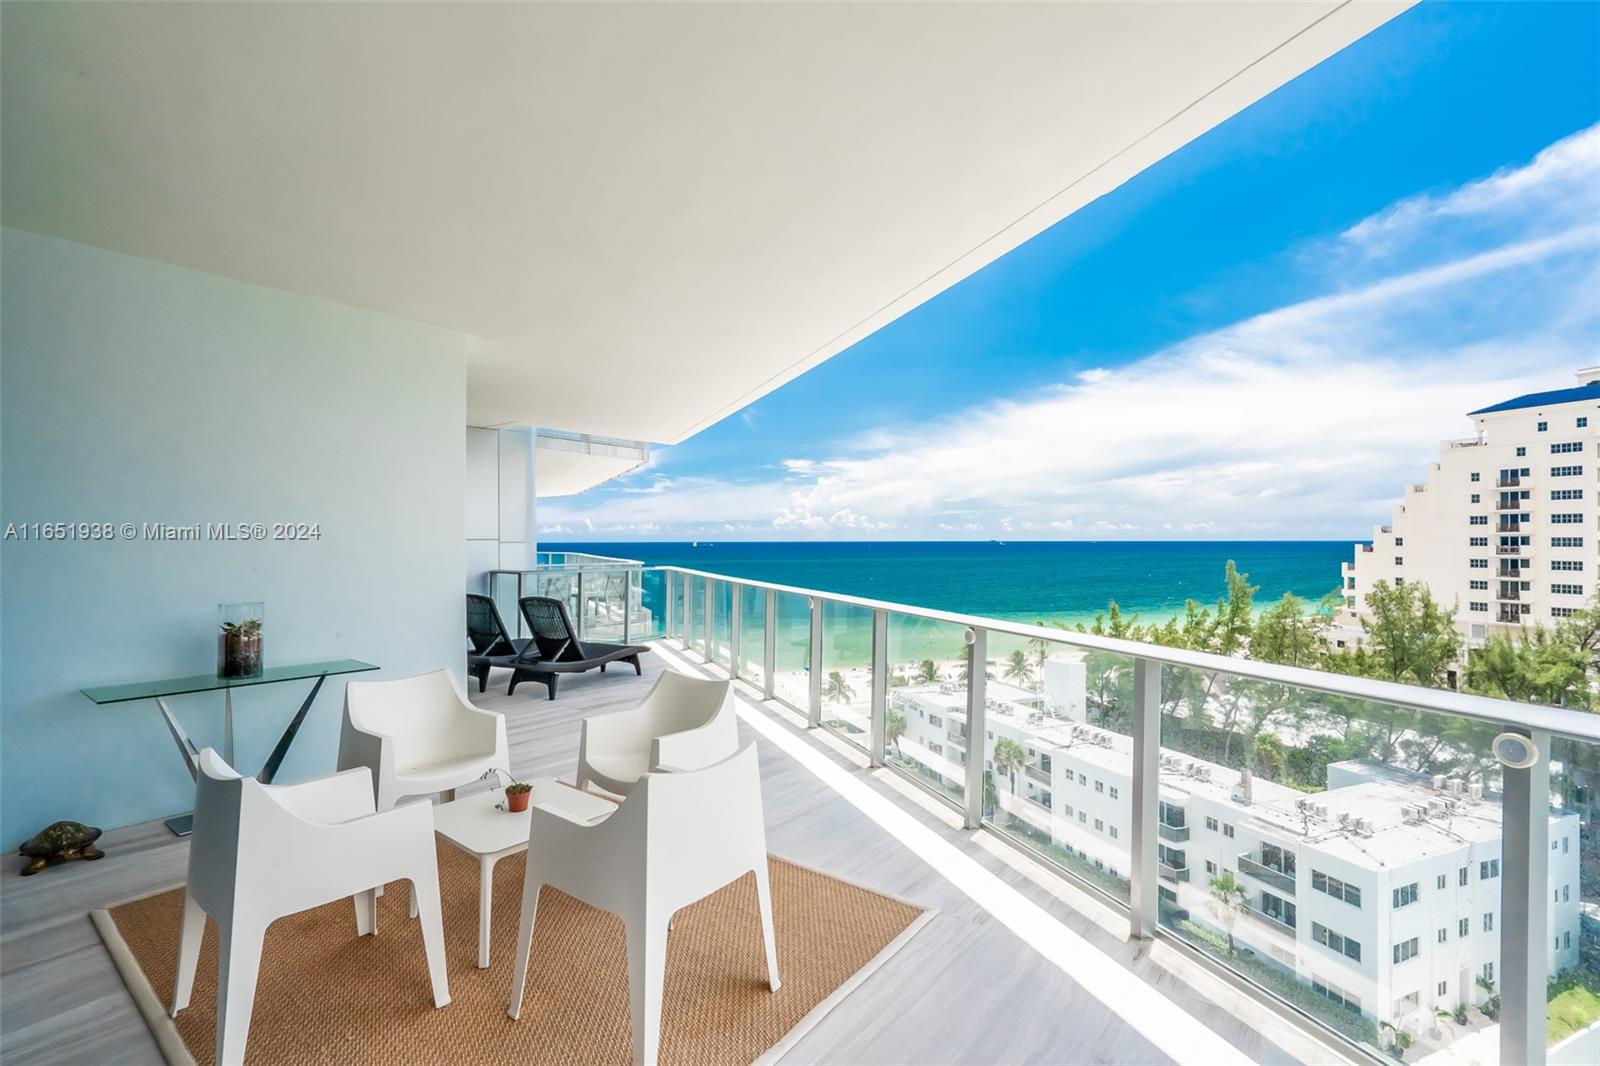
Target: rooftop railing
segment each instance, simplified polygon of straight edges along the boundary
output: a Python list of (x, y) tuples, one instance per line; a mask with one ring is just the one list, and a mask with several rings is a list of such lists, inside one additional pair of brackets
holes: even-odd
[[(1579, 873), (1580, 837), (1573, 805), (1587, 803), (1600, 773), (1600, 715), (1430, 689), (673, 567), (645, 567), (641, 596), (655, 636), (672, 640), (861, 751), (871, 766), (889, 768), (959, 812), (967, 828), (997, 835), (1124, 910), (1132, 938), (1166, 940), (1203, 964), (1247, 981), (1259, 1000), (1376, 1060), (1384, 1032), (1412, 1033), (1412, 1060), (1492, 1025), (1503, 1063), (1545, 1062), (1547, 977), (1569, 974), (1580, 965), (1580, 907), (1600, 907), (1600, 894)], [(1313, 979), (1357, 988), (1392, 951), (1378, 905), (1399, 871), (1422, 854), (1452, 856), (1475, 887), (1474, 907), (1495, 914), (1493, 932), (1451, 942), (1445, 989), (1430, 981), (1416, 1002), (1335, 1004), (1315, 989)], [(1344, 926), (1285, 959), (1280, 941), (1251, 942), (1253, 924), (1227, 922), (1213, 871), (1234, 868), (1287, 892), (1251, 855), (1258, 840), (1295, 850), (1301, 863), (1362, 872), (1371, 906), (1340, 911)], [(1015, 783), (987, 768), (1001, 739), (1048, 757), (1062, 784), (1049, 810), (1016, 794)], [(1188, 867), (1206, 866), (1207, 875), (1174, 882), (1158, 860), (1159, 804), (1186, 814)], [(1500, 765), (1489, 752), (1495, 736), (1514, 733), (1537, 758), (1526, 769)], [(950, 748), (945, 715), (958, 715), (969, 737), (994, 737), (968, 756)], [(1467, 1026), (1441, 1029), (1434, 1011), (1471, 1010)], [(1479, 862), (1498, 862), (1479, 884)], [(1438, 891), (1430, 872), (1422, 892)]]

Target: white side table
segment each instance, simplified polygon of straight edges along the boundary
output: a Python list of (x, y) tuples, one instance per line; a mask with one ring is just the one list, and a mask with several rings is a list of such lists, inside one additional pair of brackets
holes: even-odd
[[(492, 915), (493, 870), (499, 859), (527, 850), (530, 825), (530, 813), (501, 811), (495, 805), (504, 801), (503, 793), (496, 788), (437, 805), (434, 809), (435, 831), (440, 838), (478, 859), (480, 870), (478, 968), (487, 968), (490, 963), (490, 939)], [(616, 803), (554, 781), (535, 782), (533, 799), (547, 806), (557, 806), (579, 820), (599, 820), (616, 811)]]

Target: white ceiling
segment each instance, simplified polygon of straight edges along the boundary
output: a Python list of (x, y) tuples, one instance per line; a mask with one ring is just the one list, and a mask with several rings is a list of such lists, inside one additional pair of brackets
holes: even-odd
[(639, 468), (649, 460), (649, 445), (638, 442), (583, 437), (540, 430), (536, 442), (536, 488), (539, 499), (572, 495)]
[(675, 443), (847, 346), (1081, 206), (1404, 9), (1408, 3), (1307, 2), (1011, 5), (32, 4), (5, 3), (0, 60), (5, 224), (462, 330), (469, 340), (469, 423), (526, 425)]

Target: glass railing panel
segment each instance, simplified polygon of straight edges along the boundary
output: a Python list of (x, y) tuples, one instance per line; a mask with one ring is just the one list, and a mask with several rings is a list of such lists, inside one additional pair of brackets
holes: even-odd
[(886, 764), (960, 806), (964, 801), (968, 739), (966, 729), (967, 699), (965, 626), (893, 613), (888, 616), (888, 646), (889, 684), (886, 717)]
[(764, 589), (743, 585), (736, 587), (736, 594), (739, 598), (741, 628), (739, 644), (742, 676), (760, 681), (764, 663), (766, 594)]
[(802, 713), (806, 713), (809, 697), (810, 639), (810, 615), (809, 598), (803, 595), (780, 592), (776, 594), (774, 696)]
[(686, 576), (683, 579), (687, 587), (686, 597), (687, 601), (685, 644), (690, 648), (705, 654), (706, 650), (705, 633), (705, 611), (707, 607), (705, 580), (697, 576)]
[[(991, 795), (985, 797), (985, 819), (995, 828), (1120, 901), (1128, 899), (1131, 862), (1131, 808), (1133, 659), (1125, 655), (1084, 651), (1054, 642), (1037, 643), (989, 634), (986, 727)], [(1187, 876), (1187, 858), (1181, 845), (1162, 843), (1167, 873), (1175, 880)]]
[(608, 643), (621, 643), (624, 638), (624, 618), (629, 606), (631, 583), (629, 570), (616, 568), (595, 569), (581, 572), (582, 604), (584, 619), (583, 631), (585, 639)]
[(864, 750), (869, 749), (871, 736), (872, 640), (872, 610), (853, 605), (824, 601), (823, 607), (822, 656), (822, 725)]
[(1551, 949), (1546, 1022), (1547, 1061), (1554, 1066), (1600, 1062), (1600, 835), (1593, 830), (1595, 814), (1600, 813), (1600, 745), (1557, 739), (1551, 747), (1551, 811), (1549, 869), (1551, 914), (1548, 945)]
[(726, 668), (731, 665), (731, 605), (732, 589), (727, 581), (714, 581), (711, 588), (712, 634), (712, 649), (710, 656), (714, 662)]
[(666, 627), (668, 591), (668, 576), (666, 571), (646, 569), (634, 573), (635, 593), (634, 623), (631, 629), (631, 641), (636, 642), (666, 635)]
[(1501, 869), (1501, 774), (1489, 753), (1495, 728), (1461, 719), (1186, 668), (1166, 667), (1161, 674), (1160, 822), (1184, 821), (1190, 838), (1180, 845), (1190, 876), (1173, 882), (1162, 865), (1159, 921), (1181, 938), (1344, 1037), (1409, 1061), (1498, 1061)]
[(558, 600), (566, 605), (569, 617), (583, 636), (577, 593), (577, 576), (575, 572), (566, 571), (562, 572), (531, 572), (524, 576), (524, 595), (545, 597)]
[(522, 637), (528, 635), (525, 624), (521, 618), (518, 603), (519, 574), (512, 572), (498, 572), (491, 575), (489, 593), (511, 637)]

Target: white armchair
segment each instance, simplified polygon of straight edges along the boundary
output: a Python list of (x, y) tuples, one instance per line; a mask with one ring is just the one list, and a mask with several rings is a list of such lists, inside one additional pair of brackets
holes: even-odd
[(641, 703), (631, 710), (583, 719), (576, 783), (581, 790), (591, 782), (617, 795), (627, 795), (642, 775), (659, 769), (693, 770), (719, 762), (739, 750), (732, 682), (698, 679), (669, 671), (661, 674)]
[(546, 885), (620, 916), (626, 929), (634, 1063), (638, 1066), (657, 1062), (668, 929), (673, 913), (753, 871), (759, 907), (769, 989), (779, 988), (757, 754), (752, 744), (716, 765), (688, 772), (645, 774), (614, 812), (596, 819), (563, 810), (565, 787), (555, 782), (534, 783), (527, 864), (508, 1013), (515, 1020), (522, 1008), (540, 888)]
[(338, 760), (340, 770), (361, 766), (371, 769), (377, 810), (389, 810), (408, 797), (448, 793), (481, 777), (488, 769), (511, 771), (503, 715), (475, 708), (444, 668), (414, 677), (374, 681), (352, 681), (347, 684)]
[(216, 1062), (232, 1064), (244, 1059), (265, 931), (273, 920), (348, 896), (354, 898), (357, 936), (377, 933), (376, 886), (392, 880), (409, 880), (419, 912), (435, 1007), (449, 1004), (432, 811), (431, 805), (416, 804), (381, 813), (376, 812), (369, 772), (362, 768), (292, 785), (269, 786), (241, 776), (208, 747), (199, 755), (195, 810), (176, 982), (171, 1012), (174, 1017), (190, 1003), (207, 915), (219, 926)]

